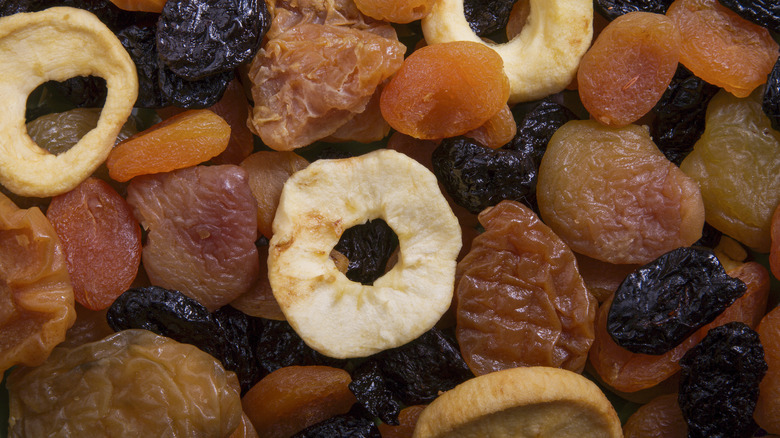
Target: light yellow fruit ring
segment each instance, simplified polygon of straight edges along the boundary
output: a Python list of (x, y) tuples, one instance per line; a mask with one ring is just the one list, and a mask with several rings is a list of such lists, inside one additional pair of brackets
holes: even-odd
[(521, 367), (494, 372), (473, 378), (442, 394), (421, 412), (412, 438), (469, 438), (473, 437), (512, 438), (623, 438), (621, 423), (611, 403), (597, 386), (585, 377), (571, 371), (549, 367)]
[[(15, 14), (0, 19), (0, 147), (0, 183), (13, 192), (23, 196), (49, 197), (68, 191), (85, 179), (105, 160), (115, 141), (118, 133), (130, 114), (137, 97), (138, 85), (135, 65), (115, 35), (96, 16), (82, 9), (66, 7), (55, 7), (40, 12)], [(98, 75), (107, 81), (108, 95), (97, 126), (69, 150), (59, 155), (52, 155), (34, 143), (27, 133), (25, 125), (26, 102), (30, 93), (41, 84), (49, 80), (63, 81), (76, 76)]]
[(438, 0), (428, 15), (422, 19), (422, 27), (426, 42), (432, 44), (463, 40), (483, 43), (494, 49), (503, 58), (505, 71), (510, 83), (510, 103), (514, 103), (535, 100), (563, 90), (575, 78), (580, 60), (589, 47), (592, 39), (593, 6), (591, 0), (520, 0), (530, 2), (530, 13), (521, 33), (508, 42), (501, 44), (484, 43), (471, 29), (464, 15), (463, 0)]
[[(284, 186), (274, 221), (268, 261), (269, 279), (275, 297), (289, 323), (308, 345), (326, 355), (338, 358), (362, 357), (412, 341), (432, 327), (449, 307), (453, 293), (456, 258), (461, 246), (461, 232), (458, 222), (441, 192), (435, 177), (428, 169), (407, 156), (384, 148), (355, 158), (316, 161), (291, 176)], [(344, 230), (376, 218), (383, 218), (398, 237), (400, 251), (396, 265), (371, 285), (352, 282), (339, 270), (329, 256)]]

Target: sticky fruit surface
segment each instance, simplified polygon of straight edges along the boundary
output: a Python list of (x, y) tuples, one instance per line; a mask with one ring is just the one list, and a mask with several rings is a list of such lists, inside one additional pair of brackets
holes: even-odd
[(765, 353), (765, 357), (768, 367), (767, 373), (762, 380), (759, 389), (759, 395), (754, 414), (755, 421), (769, 433), (780, 434), (780, 307), (777, 307), (763, 317), (757, 329)]

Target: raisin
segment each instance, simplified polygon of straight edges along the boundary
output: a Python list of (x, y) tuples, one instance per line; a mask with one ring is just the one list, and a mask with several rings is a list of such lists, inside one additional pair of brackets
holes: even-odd
[(779, 57), (767, 79), (762, 100), (762, 108), (764, 112), (770, 120), (772, 128), (777, 131), (780, 131), (780, 57)]
[(759, 388), (759, 395), (754, 414), (754, 418), (759, 425), (768, 432), (774, 434), (780, 433), (780, 307), (776, 307), (763, 317), (757, 329), (760, 339), (765, 351), (765, 357), (768, 367), (767, 373), (761, 381)]
[(187, 109), (204, 109), (216, 104), (221, 99), (235, 75), (233, 70), (205, 77), (201, 79), (190, 81), (180, 77), (168, 69), (162, 62), (158, 59), (158, 82), (163, 101), (174, 106)]
[(464, 0), (463, 5), (465, 16), (471, 29), (479, 36), (487, 36), (505, 28), (509, 20), (510, 13), (514, 5), (519, 0)]
[(594, 0), (594, 9), (600, 14), (611, 21), (625, 14), (638, 11), (645, 12), (649, 12), (659, 14), (665, 14), (673, 0)]
[(723, 5), (735, 12), (741, 17), (747, 20), (764, 27), (773, 32), (780, 33), (780, 4), (775, 0), (717, 0)]
[(349, 267), (346, 275), (350, 280), (364, 284), (369, 285), (384, 274), (389, 259), (398, 246), (398, 237), (385, 221), (381, 219), (375, 219), (363, 224), (357, 225), (345, 230), (334, 248), (349, 259)]
[(674, 393), (659, 396), (642, 406), (628, 418), (623, 428), (624, 438), (687, 438), (687, 426), (677, 401), (678, 394)]
[(385, 378), (380, 369), (377, 361), (373, 360), (367, 360), (360, 365), (351, 373), (352, 381), (349, 385), (349, 389), (355, 396), (357, 400), (366, 410), (371, 415), (377, 417), (387, 424), (394, 425), (398, 425), (399, 421), (398, 417), (401, 410), (401, 405), (395, 396), (388, 388)]
[(334, 437), (351, 438), (381, 438), (381, 435), (375, 423), (370, 419), (347, 414), (333, 417), (329, 419), (309, 427), (295, 434), (290, 438), (330, 438)]
[(231, 71), (238, 66), (249, 61), (254, 57), (270, 24), (271, 18), (265, 0), (179, 0), (166, 3), (157, 24), (157, 49), (160, 58), (172, 72), (190, 81), (199, 80), (217, 74)]
[(576, 114), (567, 107), (557, 102), (551, 97), (541, 101), (527, 113), (521, 116), (518, 112), (514, 114), (517, 121), (517, 133), (511, 142), (502, 147), (505, 149), (519, 151), (532, 158), (537, 168), (541, 163), (542, 158), (549, 142), (555, 132), (568, 121), (579, 119)]
[(683, 247), (667, 253), (631, 273), (617, 290), (607, 320), (607, 329), (617, 344), (635, 353), (652, 354), (662, 354), (672, 349), (701, 327), (713, 320), (747, 290), (745, 283), (728, 275), (713, 252), (702, 248)]
[(447, 192), (457, 204), (475, 214), (506, 199), (526, 202), (529, 205), (533, 203), (537, 174), (537, 167), (531, 155), (520, 151), (500, 149), (492, 150), (477, 143), (472, 139), (462, 136), (444, 139), (433, 153), (432, 157), (434, 173)]
[(259, 364), (266, 374), (283, 367), (295, 365), (324, 365), (341, 368), (345, 365), (346, 361), (325, 356), (306, 345), (300, 337), (286, 321), (264, 320), (263, 329), (259, 338), (256, 342), (256, 351)]
[(141, 108), (162, 108), (171, 104), (162, 92), (160, 80), (160, 67), (157, 54), (156, 43), (156, 28), (133, 25), (127, 27), (116, 35), (129, 54), (135, 65), (139, 84), (138, 89), (138, 96), (134, 106)]
[(764, 356), (764, 351), (757, 333), (744, 323), (733, 322), (710, 330), (700, 344), (689, 350), (679, 363), (682, 369), (678, 401), (688, 426), (688, 438), (707, 437), (752, 437), (758, 427), (753, 419), (753, 414), (759, 391), (759, 384), (768, 369)]

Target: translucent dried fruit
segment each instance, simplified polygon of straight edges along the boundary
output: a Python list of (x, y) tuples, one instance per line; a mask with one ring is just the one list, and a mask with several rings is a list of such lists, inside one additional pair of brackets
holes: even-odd
[(399, 425), (391, 425), (383, 423), (378, 425), (382, 438), (412, 438), (417, 420), (421, 412), (425, 409), (426, 405), (413, 405), (402, 409), (399, 415)]
[(693, 150), (681, 164), (680, 169), (697, 182), (701, 189), (707, 222), (719, 230), (740, 242), (760, 252), (767, 252), (770, 247), (770, 227), (771, 215), (780, 201), (780, 132), (773, 130), (761, 107), (759, 90), (747, 98), (737, 98), (722, 90), (709, 103), (705, 131)]
[(135, 177), (128, 186), (127, 202), (134, 207), (136, 218), (148, 232), (147, 240), (142, 252), (142, 261), (152, 284), (181, 292), (195, 299), (212, 311), (228, 303), (249, 289), (256, 280), (259, 268), (258, 253), (254, 242), (257, 238), (257, 206), (248, 184), (246, 171), (232, 164), (215, 166), (197, 166), (168, 173)]
[[(76, 108), (59, 113), (54, 113), (42, 116), (26, 124), (28, 134), (38, 146), (55, 155), (63, 153), (77, 143), (83, 136), (97, 125), (101, 110), (97, 108)], [(118, 143), (137, 133), (134, 120), (130, 117), (118, 134), (116, 142)]]
[(593, 118), (606, 125), (623, 126), (636, 121), (650, 111), (662, 96), (677, 70), (681, 40), (673, 21), (663, 15), (649, 12), (632, 12), (614, 19), (598, 36), (592, 46), (582, 58), (577, 75), (578, 88), (581, 101)]
[(627, 276), (640, 266), (633, 264), (621, 264), (619, 265), (605, 262), (575, 253), (578, 265), (578, 269), (589, 292), (601, 303), (613, 294)]
[(364, 14), (375, 19), (395, 23), (409, 23), (423, 18), (431, 9), (433, 4), (433, 0), (415, 0), (411, 1), (405, 0), (355, 0), (355, 3), (360, 11)]
[(110, 177), (123, 183), (137, 176), (171, 171), (199, 164), (223, 152), (228, 145), (231, 129), (229, 124), (222, 118), (210, 110), (190, 110), (161, 122), (121, 143), (111, 151), (106, 161)]
[(688, 436), (692, 438), (725, 436), (736, 437), (752, 437), (757, 428), (753, 415), (759, 389), (759, 383), (767, 371), (767, 364), (764, 358), (764, 350), (759, 339), (759, 335), (744, 323), (732, 322), (711, 330), (701, 342), (686, 353), (679, 363), (682, 368), (678, 400), (688, 427)]
[(260, 436), (272, 438), (286, 438), (304, 429), (334, 416), (347, 413), (356, 400), (348, 388), (351, 379), (349, 373), (341, 369), (324, 366), (291, 366), (276, 370), (261, 380), (248, 391), (242, 399), (243, 408)]
[(62, 245), (50, 223), (37, 207), (22, 211), (4, 195), (0, 195), (0, 331), (0, 370), (4, 371), (17, 364), (36, 366), (44, 362), (53, 348), (65, 339), (66, 330), (74, 323), (75, 317), (73, 290)]
[(719, 86), (738, 97), (746, 97), (760, 85), (764, 83), (778, 56), (778, 43), (774, 41), (767, 30), (745, 20), (729, 9), (719, 4), (717, 0), (676, 0), (669, 8), (666, 15), (673, 20), (681, 35), (682, 39), (680, 54), (680, 62), (697, 76), (712, 84)]
[[(238, 384), (234, 373), (225, 371), (216, 359), (194, 347), (142, 330), (126, 330), (99, 341), (72, 348), (57, 348), (43, 365), (35, 368), (17, 368), (9, 375), (7, 383), (10, 395), (9, 436), (54, 436), (67, 431), (79, 436), (143, 436), (153, 432), (165, 436), (187, 436), (192, 437), (227, 436), (238, 426), (242, 415)], [(85, 400), (100, 401), (100, 410)]]
[(764, 112), (770, 120), (772, 128), (780, 132), (780, 56), (778, 59), (769, 75), (764, 91), (762, 102), (762, 108)]
[(594, 10), (611, 21), (625, 14), (636, 11), (649, 12), (659, 14), (664, 14), (673, 0), (596, 0), (594, 3)]
[(137, 274), (141, 259), (141, 230), (130, 206), (107, 182), (90, 177), (71, 191), (53, 198), (47, 210), (46, 215), (60, 238), (66, 258), (76, 301), (92, 310), (105, 309), (131, 285)]
[(377, 279), (385, 274), (389, 259), (398, 247), (398, 237), (385, 221), (381, 219), (375, 219), (348, 229), (344, 231), (334, 249), (345, 256), (349, 262), (348, 270), (345, 275), (353, 281), (368, 285), (372, 284)]
[(772, 0), (753, 0), (749, 1), (741, 0), (717, 0), (722, 4), (738, 14), (738, 15), (747, 20), (764, 27), (773, 32), (780, 33), (780, 4)]
[(512, 8), (517, 0), (463, 0), (463, 7), (465, 15), (471, 29), (479, 36), (488, 36), (506, 27)]
[(221, 117), (230, 125), (230, 139), (225, 150), (210, 161), (216, 164), (239, 164), (251, 154), (254, 148), (254, 137), (247, 125), (250, 108), (243, 86), (238, 80), (234, 79), (228, 86), (221, 99), (214, 105), (208, 108)]
[(634, 125), (617, 128), (606, 127), (593, 120), (568, 122), (553, 135), (542, 160), (537, 187), (537, 195), (541, 217), (574, 251), (600, 260), (618, 264), (639, 264), (646, 263), (675, 248), (689, 245), (700, 238), (704, 221), (704, 208), (698, 185), (664, 157), (652, 141), (646, 128)]
[(638, 408), (636, 412), (631, 415), (623, 426), (623, 433), (625, 438), (687, 438), (687, 426), (677, 401), (678, 393), (674, 393), (656, 397), (646, 404)]
[(754, 418), (760, 427), (772, 434), (780, 434), (780, 307), (776, 307), (764, 316), (757, 328), (761, 343), (764, 348), (766, 362), (768, 366), (767, 373), (762, 380), (759, 386), (759, 394), (754, 413)]
[(458, 136), (479, 127), (501, 110), (509, 96), (509, 83), (503, 69), (503, 61), (497, 53), (483, 44), (461, 41), (426, 46), (415, 51), (405, 59), (401, 67), (382, 92), (380, 103), (383, 116), (394, 129), (411, 136), (423, 139), (434, 139)]
[(357, 416), (350, 414), (346, 414), (333, 417), (309, 427), (294, 435), (290, 438), (322, 438), (339, 437), (362, 438), (381, 438), (378, 428), (372, 419)]
[(480, 213), (480, 221), (487, 230), (473, 240), (471, 252), (458, 264), (457, 301), (457, 337), (465, 360), (476, 375), (519, 366), (545, 366), (558, 367), (580, 372), (584, 368), (590, 346), (594, 337), (593, 325), (595, 314), (596, 302), (589, 294), (578, 272), (574, 253), (527, 207), (513, 201), (505, 201)]
[(386, 122), (381, 113), (380, 104), (381, 91), (384, 87), (380, 84), (362, 112), (355, 114), (352, 118), (342, 125), (334, 132), (321, 140), (325, 142), (352, 142), (369, 143), (382, 140), (388, 135), (391, 129), (390, 125)]
[(57, 346), (64, 347), (76, 347), (91, 342), (98, 341), (114, 333), (114, 331), (107, 323), (106, 318), (107, 310), (102, 310), (96, 311), (88, 309), (77, 303), (75, 307), (77, 317), (74, 323), (68, 330), (66, 334), (66, 339)]
[(780, 205), (779, 203), (772, 217), (770, 229), (771, 239), (771, 245), (769, 257), (769, 263), (771, 271), (776, 278), (780, 278)]

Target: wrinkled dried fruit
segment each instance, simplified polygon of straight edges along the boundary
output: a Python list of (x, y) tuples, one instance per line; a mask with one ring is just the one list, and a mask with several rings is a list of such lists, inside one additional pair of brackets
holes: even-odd
[(164, 6), (167, 0), (110, 0), (113, 4), (122, 9), (130, 11), (141, 11), (158, 13), (162, 12)]
[(517, 133), (515, 137), (509, 144), (505, 145), (504, 149), (520, 151), (527, 155), (531, 156), (537, 168), (540, 164), (549, 142), (555, 132), (567, 122), (579, 119), (570, 109), (563, 105), (554, 101), (550, 98), (542, 101), (521, 117), (518, 113), (514, 116), (518, 119)]
[(292, 438), (324, 438), (339, 437), (362, 438), (382, 438), (375, 423), (370, 419), (356, 416), (348, 414), (332, 417), (329, 419), (309, 427), (291, 437)]
[(500, 30), (506, 26), (512, 9), (517, 0), (463, 0), (463, 7), (465, 16), (472, 30), (479, 36), (487, 36)]
[(427, 15), (433, 6), (434, 0), (355, 0), (356, 7), (364, 14), (375, 19), (395, 23), (409, 23), (420, 19)]
[(772, 128), (780, 132), (780, 58), (779, 56), (767, 80), (762, 100), (762, 108), (764, 112), (770, 120)]
[(659, 14), (664, 14), (673, 0), (594, 0), (594, 9), (600, 14), (610, 20), (613, 20), (625, 14), (636, 11), (649, 12)]
[(659, 396), (639, 408), (628, 419), (623, 427), (624, 438), (687, 438), (687, 426), (677, 401), (677, 393)]
[(283, 367), (298, 365), (304, 366), (311, 365), (323, 365), (340, 368), (345, 365), (345, 361), (322, 355), (307, 345), (286, 321), (266, 320), (263, 325), (263, 329), (259, 338), (256, 342), (256, 349), (258, 361), (266, 374)]
[[(44, 115), (26, 124), (28, 134), (38, 146), (53, 154), (57, 155), (65, 152), (75, 145), (81, 138), (97, 125), (101, 110), (97, 108), (77, 108), (63, 112)], [(137, 133), (134, 120), (130, 118), (124, 125), (117, 136), (116, 142), (118, 143)]]
[(230, 126), (230, 139), (225, 150), (210, 161), (215, 164), (239, 164), (251, 154), (254, 148), (254, 138), (247, 125), (250, 108), (243, 85), (235, 78), (228, 86), (221, 99), (208, 109), (224, 119)]
[(157, 73), (159, 88), (163, 102), (180, 108), (191, 109), (204, 109), (216, 104), (222, 97), (235, 76), (234, 70), (205, 77), (199, 80), (189, 81), (175, 74), (157, 57), (158, 73)]
[(384, 275), (390, 258), (398, 246), (398, 237), (383, 219), (375, 219), (352, 227), (344, 231), (334, 249), (346, 257), (349, 262), (346, 277), (352, 281), (368, 285), (372, 284), (375, 280)]
[(425, 409), (426, 405), (413, 405), (402, 409), (399, 415), (399, 425), (391, 425), (384, 423), (377, 425), (382, 437), (383, 438), (412, 438), (417, 420), (421, 412)]
[(399, 416), (401, 409), (401, 404), (396, 397), (388, 388), (387, 380), (381, 371), (377, 361), (370, 359), (357, 367), (351, 374), (352, 380), (349, 384), (349, 388), (356, 398), (358, 403), (371, 415), (378, 418), (385, 424), (395, 425), (399, 425)]
[(132, 25), (119, 32), (117, 36), (135, 64), (139, 83), (138, 95), (134, 106), (141, 108), (161, 108), (171, 104), (161, 91), (160, 76), (160, 68), (156, 45), (156, 27)]
[(501, 147), (510, 142), (516, 136), (517, 130), (517, 126), (512, 113), (508, 106), (504, 106), (502, 109), (481, 126), (464, 134), (464, 136), (474, 139), (479, 143), (489, 148), (494, 149)]
[[(235, 308), (251, 316), (282, 321), (286, 319), (274, 297), (268, 278), (267, 260), (268, 256), (268, 243), (266, 239), (260, 239), (257, 244), (260, 266), (257, 280), (253, 286), (246, 292), (231, 302), (230, 306)], [(259, 245), (260, 240), (265, 242)]]
[(757, 328), (761, 343), (764, 347), (765, 357), (768, 367), (767, 373), (761, 381), (759, 388), (759, 394), (754, 414), (754, 418), (760, 427), (772, 434), (780, 434), (780, 307), (776, 307), (764, 316)]
[(769, 263), (771, 271), (776, 278), (780, 278), (780, 203), (775, 210), (771, 220), (770, 231), (771, 245), (769, 257)]
[(780, 3), (773, 0), (717, 0), (723, 5), (735, 12), (743, 18), (776, 33), (780, 33)]

